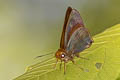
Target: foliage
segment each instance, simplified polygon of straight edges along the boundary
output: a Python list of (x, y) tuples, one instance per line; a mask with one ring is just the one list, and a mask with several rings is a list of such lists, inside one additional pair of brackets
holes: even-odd
[[(67, 68), (65, 76), (64, 73), (63, 67), (62, 65), (62, 70), (59, 69), (59, 62), (57, 65), (56, 69), (53, 68), (53, 66), (55, 63), (56, 59), (54, 58), (48, 59), (44, 61), (38, 63), (34, 65), (32, 65), (28, 67), (26, 72), (22, 75), (16, 78), (15, 80), (50, 80), (119, 80), (120, 78), (119, 76), (120, 72), (120, 36), (120, 24), (116, 25), (95, 36), (93, 38), (94, 42), (92, 46), (84, 51), (80, 53), (81, 56), (89, 59), (90, 60), (87, 60), (79, 58), (75, 58), (76, 65), (72, 64), (72, 62), (68, 62), (67, 64)], [(79, 69), (81, 68), (84, 68), (84, 70)]]

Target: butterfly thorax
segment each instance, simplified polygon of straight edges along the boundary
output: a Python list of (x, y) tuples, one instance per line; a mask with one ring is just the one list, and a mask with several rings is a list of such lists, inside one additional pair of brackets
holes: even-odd
[(62, 60), (60, 61), (69, 62), (67, 61), (71, 60), (71, 58), (68, 54), (67, 56), (68, 52), (67, 54), (66, 50), (60, 48), (60, 50), (59, 48), (55, 55), (57, 59)]

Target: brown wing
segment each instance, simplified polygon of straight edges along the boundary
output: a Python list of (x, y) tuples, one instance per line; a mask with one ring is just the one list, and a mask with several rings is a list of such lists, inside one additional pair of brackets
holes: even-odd
[(66, 26), (68, 27), (66, 27), (65, 38), (65, 42), (64, 40), (65, 44), (66, 45), (67, 45), (69, 40), (71, 36), (74, 32), (75, 31), (79, 28), (82, 27), (84, 27), (84, 25), (81, 17), (78, 11), (74, 9), (72, 9), (71, 14), (70, 14), (68, 22)]
[(71, 52), (69, 53), (74, 54), (75, 54), (80, 52), (84, 50), (85, 50), (85, 49), (90, 47), (93, 41), (88, 31), (85, 27), (79, 27), (79, 28), (75, 30), (71, 36), (67, 45), (66, 48), (67, 53)]
[(82, 19), (78, 11), (74, 9), (73, 9), (70, 7), (68, 7), (66, 14), (64, 23), (63, 28), (63, 30), (60, 44), (60, 48), (65, 49), (68, 53), (72, 51), (72, 53), (73, 53), (75, 54), (80, 52), (89, 47), (91, 46), (89, 45), (91, 45), (93, 41), (88, 31), (84, 26)]
[(65, 41), (65, 36), (66, 26), (68, 22), (69, 17), (72, 10), (71, 6), (70, 8), (69, 6), (68, 9), (67, 9), (64, 22), (63, 29), (61, 37), (60, 46), (60, 48), (64, 49), (65, 47), (65, 42), (64, 39)]
[(64, 22), (62, 35), (60, 44), (60, 48), (61, 48), (65, 49), (67, 45), (70, 38), (70, 37), (76, 29), (82, 26), (83, 28), (84, 26), (84, 25), (81, 17), (78, 11), (74, 9), (73, 9), (70, 7), (69, 6), (66, 12), (65, 21)]
[(74, 9), (72, 9), (72, 10), (69, 17), (68, 22), (66, 26), (65, 37), (64, 46), (65, 44), (65, 49), (67, 52), (68, 54), (70, 52), (71, 54), (71, 51), (75, 54), (80, 52), (89, 47), (91, 46), (89, 45), (91, 45), (93, 41), (88, 31), (84, 26), (82, 19), (78, 11)]

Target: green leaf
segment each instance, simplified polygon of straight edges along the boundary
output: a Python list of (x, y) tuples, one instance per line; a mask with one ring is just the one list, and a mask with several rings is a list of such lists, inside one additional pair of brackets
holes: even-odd
[[(66, 66), (67, 67), (65, 76), (64, 73), (63, 64), (61, 71), (59, 68), (59, 62), (57, 65), (55, 70), (53, 67), (56, 61), (56, 59), (54, 58), (49, 59), (45, 61), (40, 62), (34, 65), (29, 66), (24, 74), (20, 76), (13, 80), (119, 80), (120, 68), (120, 24), (117, 25), (116, 25), (95, 36), (93, 38), (94, 42), (92, 46), (84, 51), (80, 53), (81, 56), (89, 59), (90, 60), (87, 60), (79, 58), (75, 58), (76, 65), (72, 64), (72, 62), (68, 62)], [(81, 68), (84, 68), (84, 70), (81, 70)]]

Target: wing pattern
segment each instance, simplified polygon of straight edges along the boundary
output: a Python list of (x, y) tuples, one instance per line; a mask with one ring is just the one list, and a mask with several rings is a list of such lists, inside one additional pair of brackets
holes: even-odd
[(90, 46), (92, 42), (92, 40), (87, 29), (84, 27), (79, 27), (72, 35), (70, 38), (70, 39), (67, 45), (66, 51), (69, 53), (71, 53), (72, 51), (73, 54), (78, 53), (82, 51)]
[[(77, 28), (85, 26), (84, 25), (82, 19), (78, 11), (74, 9), (70, 12), (72, 13), (70, 14), (68, 22), (66, 26), (68, 27), (66, 27), (65, 40), (65, 44), (63, 44), (67, 46), (67, 44), (72, 34)], [(79, 25), (79, 26), (78, 27), (78, 25)]]
[(73, 54), (78, 53), (89, 47), (91, 45), (93, 41), (88, 31), (84, 26), (82, 19), (79, 13), (76, 9), (72, 9), (71, 7), (68, 7), (65, 18), (63, 29), (61, 40), (60, 44), (60, 48), (65, 49), (69, 55), (70, 53)]

